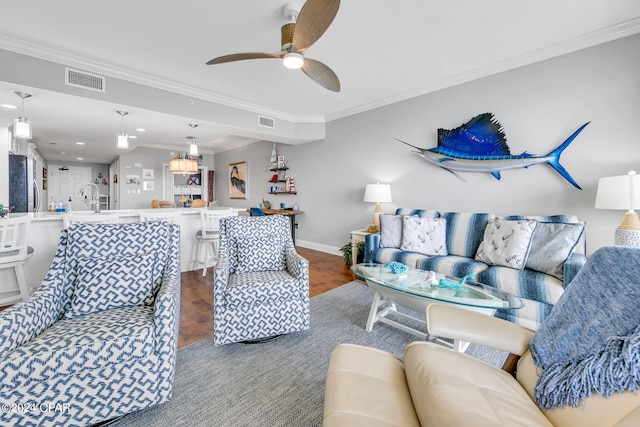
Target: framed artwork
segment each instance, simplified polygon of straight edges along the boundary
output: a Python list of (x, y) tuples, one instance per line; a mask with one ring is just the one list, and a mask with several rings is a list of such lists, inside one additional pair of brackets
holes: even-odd
[(154, 191), (154, 181), (143, 181), (143, 190), (146, 191)]
[(42, 186), (43, 190), (47, 190), (48, 186), (47, 181), (47, 179), (43, 179), (43, 184)]
[(229, 164), (229, 195), (230, 199), (247, 199), (248, 195), (247, 161)]
[(154, 169), (143, 169), (143, 179), (154, 179)]
[(43, 167), (43, 179), (45, 179), (46, 181), (47, 177), (47, 168)]

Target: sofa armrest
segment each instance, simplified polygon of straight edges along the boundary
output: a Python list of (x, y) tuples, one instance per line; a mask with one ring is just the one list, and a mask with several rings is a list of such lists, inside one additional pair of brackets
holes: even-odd
[(565, 262), (563, 268), (563, 286), (566, 290), (575, 276), (576, 276), (578, 272), (586, 262), (586, 255), (582, 254), (573, 253)]
[(501, 319), (453, 306), (438, 304), (430, 304), (426, 309), (427, 327), (428, 333), (431, 335), (470, 342), (494, 348), (520, 356), (527, 352), (529, 342), (533, 336), (534, 332), (519, 325)]
[[(373, 251), (378, 249), (380, 245), (381, 234), (379, 233), (371, 233), (365, 236), (364, 259), (364, 263), (369, 263), (373, 262), (373, 257), (372, 255)], [(354, 262), (355, 264), (355, 259)]]

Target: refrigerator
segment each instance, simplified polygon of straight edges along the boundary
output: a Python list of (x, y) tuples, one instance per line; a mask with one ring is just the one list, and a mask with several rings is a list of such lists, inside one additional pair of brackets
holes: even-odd
[(26, 156), (10, 154), (9, 157), (9, 206), (12, 212), (35, 212), (39, 211), (40, 205), (40, 193), (34, 173), (34, 160)]

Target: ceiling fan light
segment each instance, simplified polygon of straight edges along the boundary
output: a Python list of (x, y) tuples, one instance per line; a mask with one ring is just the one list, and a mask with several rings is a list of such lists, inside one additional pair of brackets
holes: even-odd
[(123, 131), (122, 131), (117, 134), (117, 148), (122, 149), (127, 149), (129, 148), (128, 139), (128, 135)]
[(16, 138), (21, 139), (25, 139), (29, 140), (32, 139), (32, 129), (31, 122), (24, 117), (19, 117), (14, 120), (14, 133)]
[(295, 52), (291, 52), (284, 55), (283, 59), (283, 63), (286, 68), (293, 69), (301, 69), (304, 64), (304, 57), (300, 54)]

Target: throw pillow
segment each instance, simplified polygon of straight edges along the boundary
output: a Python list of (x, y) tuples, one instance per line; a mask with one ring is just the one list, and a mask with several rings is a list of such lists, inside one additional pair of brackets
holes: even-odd
[(504, 266), (520, 270), (525, 267), (526, 261), (531, 245), (532, 236), (536, 228), (537, 222), (533, 220), (525, 220), (511, 221), (498, 219), (494, 219), (487, 224), (483, 239), (477, 251), (475, 259), (490, 265)]
[(447, 255), (446, 242), (446, 220), (442, 218), (422, 218), (415, 216), (405, 216), (403, 219), (403, 230), (402, 243), (400, 249), (419, 253), (432, 256), (439, 255)]
[(584, 224), (546, 223), (540, 222), (536, 228), (532, 240), (530, 252), (526, 262), (526, 268), (549, 274), (561, 280), (563, 279), (563, 268), (565, 262), (573, 252), (584, 231)]
[(403, 225), (402, 216), (396, 215), (382, 214), (380, 218), (381, 235), (380, 240), (380, 247), (395, 248), (399, 248), (402, 243), (402, 232), (403, 234), (402, 225)]
[(283, 239), (277, 235), (263, 235), (265, 236), (247, 237), (237, 237), (237, 252), (238, 264), (234, 273), (241, 273), (263, 271), (276, 271), (285, 269), (284, 248)]
[(78, 259), (78, 275), (71, 301), (71, 307), (64, 313), (64, 318), (70, 318), (111, 309), (121, 308), (131, 306), (141, 306), (151, 304), (154, 298), (154, 283), (153, 272), (156, 256), (155, 252), (149, 254), (129, 256), (100, 258), (90, 258), (86, 257)]

